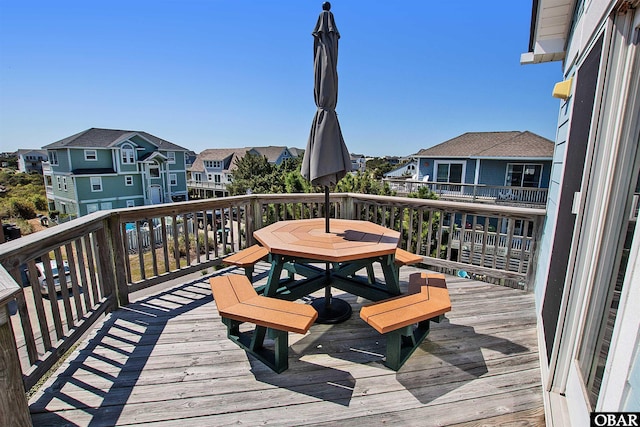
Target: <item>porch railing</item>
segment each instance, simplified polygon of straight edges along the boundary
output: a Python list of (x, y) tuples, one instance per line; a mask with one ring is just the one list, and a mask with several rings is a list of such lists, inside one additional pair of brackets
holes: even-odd
[(540, 188), (505, 186), (496, 186), (480, 184), (450, 183), (435, 182), (429, 181), (427, 182), (407, 179), (393, 178), (385, 178), (383, 181), (390, 185), (388, 186), (399, 195), (406, 195), (410, 193), (416, 192), (422, 187), (427, 187), (441, 199), (460, 201), (470, 201), (482, 203), (496, 203), (522, 205), (542, 206), (546, 205), (548, 190), (547, 188)]
[[(401, 231), (400, 247), (423, 256), (425, 265), (520, 282), (528, 290), (533, 282), (536, 249), (545, 212), (543, 209), (342, 193), (331, 194), (329, 207), (324, 206), (324, 194), (247, 195), (96, 212), (60, 225), (0, 245), (0, 342), (2, 348), (0, 364), (15, 372), (1, 376), (3, 391), (0, 406), (7, 415), (5, 408), (26, 408), (23, 391), (32, 387), (82, 336), (104, 314), (128, 304), (131, 292), (220, 265), (224, 256), (253, 244), (253, 231), (279, 220), (323, 217), (327, 207), (331, 217), (371, 221)], [(13, 425), (11, 420), (0, 420), (0, 425)]]

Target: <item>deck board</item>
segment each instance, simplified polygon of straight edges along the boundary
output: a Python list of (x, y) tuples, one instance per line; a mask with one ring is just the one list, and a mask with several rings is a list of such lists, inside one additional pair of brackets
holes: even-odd
[[(353, 305), (354, 313), (347, 322), (337, 325), (313, 325), (307, 335), (290, 334), (290, 368), (279, 376), (228, 340), (208, 288), (208, 275), (190, 279), (156, 294), (135, 300), (131, 305), (108, 316), (32, 398), (30, 404), (34, 425), (61, 425), (100, 426), (123, 425), (193, 426), (254, 425), (376, 425), (387, 423), (406, 425), (448, 425), (469, 426), (516, 422), (520, 425), (544, 425), (544, 420), (533, 295), (517, 290), (451, 276), (446, 277), (453, 308), (442, 323), (434, 325), (426, 340), (398, 372), (387, 369), (380, 360), (385, 349), (385, 338), (359, 319), (358, 312), (365, 299), (339, 292), (334, 293)], [(260, 262), (256, 269), (257, 284), (264, 283), (268, 265)], [(406, 289), (409, 274), (419, 269), (404, 266), (401, 270), (401, 285)], [(214, 274), (243, 273), (240, 268), (228, 268)]]

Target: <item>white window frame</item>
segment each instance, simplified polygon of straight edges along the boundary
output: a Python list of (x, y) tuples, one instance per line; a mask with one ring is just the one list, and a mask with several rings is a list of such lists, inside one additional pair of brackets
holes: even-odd
[(125, 181), (125, 186), (133, 186), (134, 184), (134, 177), (131, 175), (127, 175), (124, 177)]
[(93, 149), (85, 149), (84, 152), (84, 160), (87, 161), (96, 161), (98, 160), (97, 155), (97, 150)]
[(97, 203), (90, 203), (92, 204), (87, 204), (87, 214), (94, 213), (92, 212), (97, 212), (99, 209), (99, 204)]
[(128, 144), (124, 144), (121, 148), (121, 163), (124, 164), (134, 164), (135, 162), (135, 151), (134, 147), (130, 144), (126, 143)]
[[(505, 186), (509, 186), (508, 181), (509, 171), (515, 166), (522, 166), (523, 168), (522, 177), (519, 185), (514, 187), (533, 188), (540, 188), (542, 181), (542, 177), (544, 170), (544, 165), (540, 163), (508, 163), (506, 169), (504, 184)], [(522, 186), (524, 179), (525, 172), (528, 167), (540, 167), (540, 173), (537, 185), (536, 187), (524, 187)]]
[(103, 190), (102, 181), (102, 177), (98, 176), (99, 177), (90, 177), (90, 182), (91, 192), (102, 192)]
[(135, 200), (126, 200), (126, 207), (135, 207)]
[(56, 180), (57, 188), (59, 191), (62, 191), (62, 187), (61, 178), (60, 176), (56, 176)]
[(222, 178), (221, 174), (214, 174), (214, 176), (213, 176), (215, 184), (221, 184), (222, 180)]
[(171, 164), (175, 164), (176, 162), (176, 153), (173, 151), (168, 151), (167, 154), (168, 163)]
[[(449, 166), (449, 170), (448, 177), (446, 183), (450, 182), (450, 167), (454, 164), (458, 164), (462, 165), (461, 178), (461, 185), (465, 184), (466, 170), (466, 161), (445, 160), (441, 161), (436, 160), (434, 163), (434, 175), (437, 183), (438, 181), (438, 169), (439, 165), (443, 164), (447, 164)], [(453, 184), (458, 184), (457, 182)]]
[(67, 177), (65, 176), (63, 176), (62, 179), (62, 183), (63, 189), (64, 191), (68, 191), (67, 181)]
[(57, 151), (49, 151), (48, 153), (48, 157), (50, 165), (59, 165)]
[(178, 185), (177, 180), (177, 174), (173, 173), (170, 173), (169, 176), (170, 186), (176, 186)]
[[(161, 177), (160, 169), (160, 165), (157, 163), (152, 163), (154, 164), (150, 164), (148, 169), (149, 173), (149, 177), (153, 179), (157, 179)], [(157, 171), (157, 175), (155, 177), (153, 172), (152, 174), (152, 169), (153, 171)]]

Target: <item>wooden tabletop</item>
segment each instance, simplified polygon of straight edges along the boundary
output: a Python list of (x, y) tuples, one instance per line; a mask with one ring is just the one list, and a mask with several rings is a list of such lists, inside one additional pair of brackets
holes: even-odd
[(330, 233), (325, 233), (325, 218), (282, 221), (275, 223), (254, 232), (254, 237), (272, 253), (329, 262), (344, 262), (390, 254), (394, 253), (400, 237), (400, 233), (367, 221), (335, 219), (330, 219)]

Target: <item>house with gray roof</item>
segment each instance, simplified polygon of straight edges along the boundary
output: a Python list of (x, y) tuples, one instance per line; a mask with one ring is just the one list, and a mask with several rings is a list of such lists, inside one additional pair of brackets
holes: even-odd
[(139, 206), (185, 200), (188, 198), (186, 183), (186, 155), (188, 149), (142, 131), (134, 131), (91, 128), (43, 147), (47, 152), (49, 161), (43, 165), (49, 208), (71, 216), (81, 216), (95, 211), (116, 208)]
[(552, 141), (528, 131), (505, 131), (503, 132), (468, 132), (429, 148), (421, 150), (412, 156), (417, 163), (416, 172), (409, 179), (427, 184), (440, 195), (449, 198), (473, 196), (475, 198), (509, 202), (524, 202), (534, 204), (545, 204), (550, 179), (554, 145)]
[(236, 160), (243, 157), (250, 150), (246, 148), (221, 148), (217, 149), (207, 149), (198, 154), (195, 160), (189, 169), (188, 174), (188, 186), (192, 193), (202, 198), (211, 197), (222, 197), (227, 196), (226, 185), (232, 182), (233, 171), (236, 169)]
[(273, 164), (280, 165), (284, 160), (296, 157), (290, 149), (284, 146), (267, 146), (263, 147), (253, 147), (248, 149), (248, 152), (254, 155), (260, 155), (266, 157), (268, 162)]

